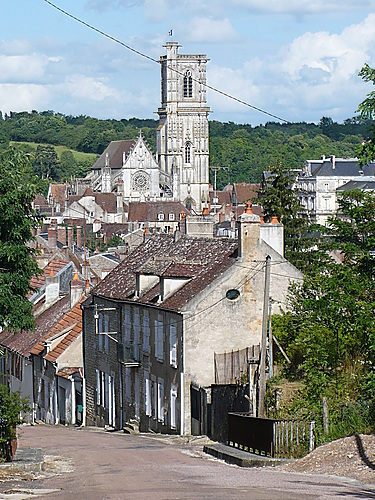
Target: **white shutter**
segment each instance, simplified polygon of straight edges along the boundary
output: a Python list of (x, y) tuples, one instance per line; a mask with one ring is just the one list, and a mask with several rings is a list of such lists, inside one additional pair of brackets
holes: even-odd
[(160, 422), (164, 422), (164, 411), (163, 413), (164, 407), (164, 391), (163, 380), (159, 378), (158, 385), (158, 419)]
[(96, 391), (96, 401), (97, 405), (100, 405), (101, 403), (101, 384), (100, 371), (98, 370), (96, 370), (96, 386), (97, 384)]
[(175, 388), (171, 388), (170, 395), (170, 425), (172, 429), (176, 429), (177, 417), (177, 409), (176, 405), (177, 397), (177, 391)]

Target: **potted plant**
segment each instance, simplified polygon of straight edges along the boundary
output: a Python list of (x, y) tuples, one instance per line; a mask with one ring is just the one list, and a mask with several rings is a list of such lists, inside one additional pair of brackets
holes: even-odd
[(22, 422), (21, 413), (30, 411), (30, 406), (27, 398), (22, 398), (19, 391), (11, 393), (9, 387), (0, 384), (0, 457), (6, 461), (10, 461), (13, 459), (17, 446), (17, 441), (16, 426)]

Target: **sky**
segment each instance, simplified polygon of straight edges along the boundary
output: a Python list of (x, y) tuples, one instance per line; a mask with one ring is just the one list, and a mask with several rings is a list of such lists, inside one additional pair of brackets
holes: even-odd
[[(340, 123), (356, 115), (358, 105), (374, 87), (360, 78), (357, 74), (365, 63), (375, 68), (375, 0), (93, 0), (53, 0), (56, 6), (138, 51), (156, 60), (165, 53), (164, 42), (176, 41), (181, 45), (180, 54), (208, 54), (207, 84), (250, 104), (241, 104), (209, 89), (207, 100), (212, 112), (209, 119), (255, 125), (278, 120), (251, 107), (256, 107), (289, 122), (318, 122), (324, 115)], [(160, 105), (160, 65), (131, 51), (56, 10), (44, 0), (13, 0), (3, 3), (0, 36), (0, 110), (4, 113), (35, 110), (40, 111), (51, 110), (67, 115), (85, 115), (103, 119), (142, 118), (158, 118), (155, 113)]]

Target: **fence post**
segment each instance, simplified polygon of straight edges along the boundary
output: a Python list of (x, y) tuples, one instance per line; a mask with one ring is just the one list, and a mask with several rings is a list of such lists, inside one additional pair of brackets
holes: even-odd
[(314, 431), (315, 427), (315, 421), (311, 421), (310, 423), (309, 438), (309, 452), (310, 454), (313, 450), (315, 446), (315, 435)]

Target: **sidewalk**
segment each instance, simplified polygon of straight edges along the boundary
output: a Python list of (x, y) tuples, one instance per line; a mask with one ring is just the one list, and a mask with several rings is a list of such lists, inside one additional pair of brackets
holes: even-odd
[(275, 466), (294, 461), (289, 459), (271, 458), (273, 457), (263, 456), (252, 453), (220, 443), (216, 443), (212, 444), (204, 445), (203, 450), (206, 454), (209, 454), (228, 463), (244, 467), (254, 467)]

